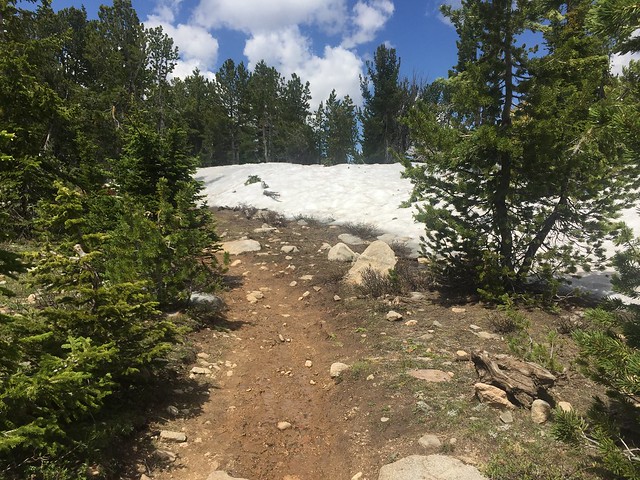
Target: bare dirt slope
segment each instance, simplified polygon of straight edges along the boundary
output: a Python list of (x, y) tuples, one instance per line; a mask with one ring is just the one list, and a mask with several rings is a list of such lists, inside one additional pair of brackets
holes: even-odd
[[(197, 355), (184, 371), (195, 386), (168, 399), (170, 413), (162, 412), (148, 430), (156, 452), (137, 468), (153, 479), (206, 480), (215, 470), (225, 471), (233, 477), (260, 480), (377, 479), (380, 466), (411, 454), (446, 453), (483, 468), (496, 452), (505, 451), (508, 461), (519, 456), (546, 465), (565, 465), (574, 472), (579, 468), (566, 447), (550, 439), (549, 427), (532, 424), (527, 410), (517, 410), (512, 424), (502, 423), (499, 412), (477, 402), (472, 393), (477, 377), (471, 362), (458, 359), (457, 351), (487, 350), (493, 353), (509, 352), (503, 337), (479, 338), (477, 330), (491, 330), (491, 314), (483, 305), (464, 299), (453, 301), (436, 292), (425, 292), (417, 298), (400, 297), (377, 300), (362, 298), (340, 281), (349, 265), (327, 261), (326, 252), (318, 252), (325, 241), (333, 245), (344, 229), (288, 222), (272, 232), (255, 233), (265, 220), (248, 218), (243, 213), (225, 210), (216, 213), (225, 241), (248, 236), (262, 243), (262, 251), (233, 256), (228, 278), (230, 287), (223, 293), (228, 309), (223, 320), (191, 335)], [(573, 369), (574, 346), (567, 340), (559, 337), (553, 352), (566, 369), (552, 395), (585, 409), (590, 399), (581, 394), (594, 386)], [(527, 311), (538, 331), (532, 333), (542, 339), (561, 317)], [(416, 368), (440, 369), (449, 375), (448, 381), (433, 383), (411, 377), (407, 372)], [(352, 367), (335, 381), (328, 373), (332, 362), (344, 362)], [(159, 437), (162, 429), (186, 434), (186, 442), (171, 442)], [(440, 445), (425, 448), (416, 441), (427, 432), (438, 437)], [(401, 322), (387, 322), (384, 315), (392, 308), (405, 316)], [(282, 246), (296, 246), (298, 252), (284, 253)]]

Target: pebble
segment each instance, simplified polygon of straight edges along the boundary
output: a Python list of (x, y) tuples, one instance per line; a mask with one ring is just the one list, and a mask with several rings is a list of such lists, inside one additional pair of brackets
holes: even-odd
[(322, 288), (318, 286), (313, 286), (314, 291), (319, 292)]
[(314, 380), (310, 380), (310, 385), (316, 385), (316, 382)]
[(341, 299), (342, 298), (338, 295), (334, 295), (333, 299), (335, 300), (333, 301), (340, 301)]
[(330, 374), (331, 378), (335, 378), (339, 377), (342, 373), (344, 371), (348, 370), (349, 366), (343, 363), (339, 362), (336, 362), (331, 365), (330, 370)]
[(417, 320), (410, 320), (406, 322), (403, 324), (406, 326), (415, 326), (419, 323), (418, 322)]
[(403, 315), (393, 310), (390, 310), (386, 315), (386, 319), (389, 321), (398, 321), (403, 319)]
[(283, 431), (291, 428), (292, 426), (292, 424), (288, 422), (284, 421), (280, 421), (282, 422), (278, 422), (277, 427), (280, 431)]
[(297, 286), (297, 281), (294, 281), (290, 282), (289, 286), (293, 287)]
[(371, 381), (375, 379), (373, 378), (375, 378), (373, 374), (369, 374), (371, 375), (368, 375), (366, 379), (367, 381)]
[(436, 435), (430, 434), (425, 434), (417, 441), (421, 446), (428, 449), (435, 449), (440, 448), (441, 444), (440, 439)]
[(470, 357), (469, 353), (463, 350), (457, 350), (456, 353), (456, 360), (459, 361), (466, 361), (470, 359)]
[(452, 307), (451, 310), (454, 313), (465, 313), (466, 311), (466, 309), (465, 308), (457, 307)]
[(499, 417), (502, 422), (506, 424), (512, 424), (514, 420), (513, 415), (510, 410), (506, 410), (501, 412)]
[(184, 432), (179, 432), (164, 430), (163, 429), (160, 433), (160, 438), (167, 441), (180, 442), (186, 442), (187, 439), (186, 434), (182, 433)]
[(380, 420), (383, 423), (385, 423), (389, 421), (391, 419), (387, 417), (381, 417)]
[(363, 474), (363, 472), (358, 472), (350, 479), (353, 480), (360, 480), (362, 478)]
[(196, 374), (211, 374), (212, 372), (209, 368), (203, 367), (194, 367), (191, 369), (191, 373)]
[(437, 328), (442, 327), (442, 324), (438, 321), (433, 321), (432, 324), (432, 326)]
[(313, 275), (305, 275), (300, 277), (300, 280), (307, 281), (309, 281), (313, 279)]
[(314, 365), (313, 364), (311, 360), (306, 360), (305, 363), (305, 367), (310, 368)]

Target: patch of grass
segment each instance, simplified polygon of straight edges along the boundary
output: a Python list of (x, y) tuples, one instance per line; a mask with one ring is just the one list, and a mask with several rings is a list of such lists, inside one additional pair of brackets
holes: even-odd
[(362, 280), (360, 285), (358, 285), (358, 289), (361, 294), (374, 298), (378, 298), (388, 294), (393, 294), (400, 293), (397, 285), (392, 278), (390, 274), (384, 274), (371, 268), (367, 268), (362, 272), (361, 277)]
[(364, 222), (354, 223), (356, 222), (348, 222), (344, 224), (341, 227), (349, 233), (363, 239), (371, 239), (376, 238), (383, 233), (377, 226)]
[(398, 241), (393, 241), (389, 246), (391, 247), (397, 257), (402, 258), (409, 258), (412, 253), (412, 249), (408, 247), (406, 243)]
[(258, 219), (272, 226), (278, 227), (282, 227), (286, 225), (286, 217), (280, 213), (270, 210), (259, 210), (254, 214), (254, 218)]
[(248, 219), (252, 219), (255, 215), (258, 210), (256, 207), (249, 205), (245, 203), (241, 203), (233, 209), (236, 211), (240, 212)]
[[(261, 178), (257, 175), (249, 175), (247, 179), (244, 184), (246, 186), (253, 184), (262, 182), (263, 183), (264, 183)], [(267, 188), (269, 187), (265, 187), (263, 188)]]
[(562, 372), (563, 366), (557, 361), (557, 352), (560, 346), (557, 331), (549, 331), (547, 335), (545, 343), (537, 343), (525, 330), (518, 333), (507, 338), (509, 348), (514, 354), (527, 361), (536, 363), (553, 372)]

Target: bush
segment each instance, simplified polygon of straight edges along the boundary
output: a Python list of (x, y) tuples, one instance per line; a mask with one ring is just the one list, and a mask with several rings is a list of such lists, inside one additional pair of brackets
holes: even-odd
[(364, 222), (355, 223), (353, 222), (347, 222), (342, 225), (342, 228), (351, 234), (364, 239), (370, 239), (378, 237), (382, 232), (379, 228), (374, 225)]

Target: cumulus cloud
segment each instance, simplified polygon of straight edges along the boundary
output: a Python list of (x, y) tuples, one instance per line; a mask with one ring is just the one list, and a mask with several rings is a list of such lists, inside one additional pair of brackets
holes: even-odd
[(373, 0), (369, 2), (359, 1), (354, 5), (352, 21), (353, 25), (353, 32), (343, 40), (342, 46), (346, 48), (351, 48), (374, 39), (376, 35), (384, 26), (393, 13), (395, 8), (393, 2), (389, 0)]
[(346, 0), (201, 0), (193, 13), (194, 21), (203, 26), (209, 28), (225, 27), (247, 33), (267, 32), (294, 25), (305, 24), (316, 24), (332, 33), (340, 30), (344, 24), (346, 9)]
[(181, 0), (175, 0), (171, 2), (165, 2), (157, 6), (155, 14), (148, 17), (145, 26), (150, 29), (161, 25), (164, 32), (174, 40), (174, 44), (178, 47), (181, 58), (173, 72), (172, 76), (182, 78), (189, 75), (196, 68), (204, 72), (214, 69), (217, 61), (219, 46), (218, 41), (202, 26), (190, 24), (181, 24), (173, 25), (175, 17), (174, 13)]
[(245, 56), (249, 59), (249, 67), (253, 68), (262, 59), (268, 64), (277, 68), (280, 73), (288, 79), (292, 73), (297, 73), (303, 81), (309, 81), (312, 97), (311, 107), (315, 109), (321, 101), (325, 100), (334, 88), (339, 96), (349, 95), (358, 104), (361, 100), (359, 85), (359, 76), (362, 70), (363, 62), (355, 53), (343, 47), (325, 47), (322, 56), (314, 55), (311, 48), (311, 41), (301, 33), (298, 27), (294, 26), (271, 32), (253, 35), (247, 42), (244, 51)]

